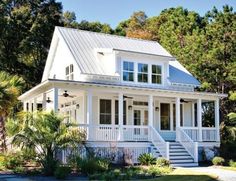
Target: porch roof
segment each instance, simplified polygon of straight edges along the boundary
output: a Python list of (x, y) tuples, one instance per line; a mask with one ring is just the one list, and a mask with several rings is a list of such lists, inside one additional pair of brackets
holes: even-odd
[[(152, 94), (155, 96), (177, 97), (190, 98), (195, 98), (195, 99), (199, 98), (213, 100), (217, 98), (222, 98), (227, 97), (227, 94), (214, 93), (204, 92), (195, 92), (185, 91), (171, 90), (169, 89), (152, 87), (144, 86), (141, 87), (136, 85), (124, 85), (112, 83), (101, 83), (89, 82), (79, 81), (65, 80), (53, 79), (49, 79), (47, 80), (42, 82), (36, 86), (26, 92), (20, 96), (19, 97), (18, 99), (22, 101), (30, 99), (37, 95), (47, 91), (55, 87), (64, 89), (79, 88), (76, 86), (80, 86), (80, 88), (86, 90), (94, 88), (98, 89), (99, 88), (106, 88), (107, 92), (109, 87), (110, 88), (112, 92), (116, 92), (123, 91), (121, 92), (129, 91), (128, 93), (132, 93), (130, 91), (134, 91), (134, 94), (140, 94), (147, 95)], [(144, 91), (148, 92), (148, 94), (146, 93)]]

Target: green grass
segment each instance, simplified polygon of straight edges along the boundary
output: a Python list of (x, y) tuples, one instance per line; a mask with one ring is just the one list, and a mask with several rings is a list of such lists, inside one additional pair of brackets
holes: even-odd
[(154, 179), (150, 179), (153, 181), (155, 180), (160, 181), (217, 181), (217, 177), (216, 175), (212, 175), (204, 173), (192, 171), (181, 168), (178, 168), (176, 169), (168, 175), (159, 177), (159, 178)]
[(236, 171), (236, 167), (225, 166), (221, 166), (218, 168), (226, 170)]

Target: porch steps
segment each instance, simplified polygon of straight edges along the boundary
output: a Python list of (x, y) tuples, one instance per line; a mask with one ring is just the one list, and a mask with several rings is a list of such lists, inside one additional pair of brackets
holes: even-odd
[[(192, 157), (191, 156), (179, 142), (170, 142), (169, 145), (170, 145), (169, 152), (170, 150), (169, 154), (170, 162), (173, 167), (191, 167), (198, 166), (198, 163), (195, 163)], [(155, 157), (162, 157), (161, 155), (157, 149), (153, 144), (150, 144), (151, 148), (151, 151)]]
[(172, 166), (177, 167), (191, 167), (198, 166), (198, 163), (195, 163), (193, 158), (191, 156), (179, 142), (171, 142), (169, 143), (170, 147), (170, 152), (169, 154), (170, 158), (170, 162)]

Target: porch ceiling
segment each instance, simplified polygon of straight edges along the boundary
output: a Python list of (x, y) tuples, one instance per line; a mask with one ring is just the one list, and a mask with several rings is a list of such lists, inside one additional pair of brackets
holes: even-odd
[(21, 95), (18, 99), (22, 101), (30, 99), (43, 93), (46, 92), (55, 87), (60, 89), (59, 95), (66, 90), (70, 90), (74, 94), (78, 93), (78, 90), (81, 90), (86, 91), (90, 89), (93, 90), (93, 89), (97, 92), (111, 92), (115, 93), (122, 92), (125, 94), (135, 94), (141, 96), (148, 95), (152, 94), (153, 96), (162, 97), (166, 97), (173, 98), (178, 97), (182, 98), (195, 100), (201, 98), (199, 99), (210, 100), (214, 100), (218, 98), (228, 97), (227, 96), (226, 94), (211, 93), (199, 92), (188, 92), (172, 90), (158, 88), (153, 88), (141, 87), (129, 85), (120, 85), (109, 83), (95, 83), (91, 82), (73, 81), (64, 80), (52, 79), (48, 79)]

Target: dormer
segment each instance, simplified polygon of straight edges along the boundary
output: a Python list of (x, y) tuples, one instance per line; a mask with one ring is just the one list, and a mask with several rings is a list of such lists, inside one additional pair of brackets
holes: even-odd
[(134, 86), (156, 88), (193, 91), (194, 87), (201, 85), (186, 69), (157, 42), (130, 38), (93, 32), (83, 31), (75, 29), (56, 27), (50, 49), (44, 72), (42, 81), (49, 79), (53, 79), (90, 82), (115, 84), (129, 86)]

